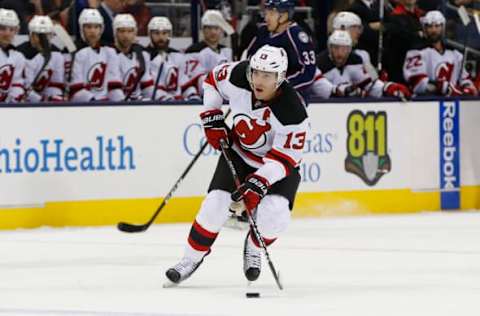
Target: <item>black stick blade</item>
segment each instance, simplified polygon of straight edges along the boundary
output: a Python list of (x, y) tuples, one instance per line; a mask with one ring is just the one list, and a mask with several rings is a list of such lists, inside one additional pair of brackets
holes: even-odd
[(117, 224), (117, 228), (121, 231), (123, 232), (132, 233), (142, 232), (146, 230), (147, 229), (149, 225), (136, 225), (123, 222), (121, 222)]

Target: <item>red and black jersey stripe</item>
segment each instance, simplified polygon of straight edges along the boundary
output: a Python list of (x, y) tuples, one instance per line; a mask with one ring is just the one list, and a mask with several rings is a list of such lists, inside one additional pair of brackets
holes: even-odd
[(208, 251), (214, 242), (219, 233), (211, 232), (202, 227), (197, 221), (194, 221), (189, 234), (188, 241), (191, 247), (198, 251)]
[(287, 155), (273, 148), (266, 154), (266, 158), (274, 160), (280, 163), (281, 163), (285, 170), (287, 176), (291, 173), (292, 169), (296, 168), (297, 164), (294, 159), (293, 159)]
[(218, 90), (218, 89), (214, 76), (213, 71), (210, 71), (206, 79), (205, 78), (205, 82), (209, 84), (217, 90)]
[(142, 81), (140, 85), (140, 87), (142, 90), (150, 87), (154, 85), (154, 84), (153, 80), (149, 80), (147, 81)]
[(107, 86), (109, 91), (117, 89), (121, 89), (123, 85), (122, 86), (122, 82), (118, 81), (110, 81)]

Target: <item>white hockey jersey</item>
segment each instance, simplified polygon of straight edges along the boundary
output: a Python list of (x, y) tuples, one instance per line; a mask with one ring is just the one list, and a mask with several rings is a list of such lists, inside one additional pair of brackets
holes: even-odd
[[(129, 100), (151, 100), (152, 98), (154, 84), (150, 68), (151, 63), (150, 60), (150, 56), (145, 49), (137, 44), (133, 44), (137, 47), (133, 47), (129, 53), (125, 54), (117, 49), (119, 62), (120, 74), (122, 81), (124, 95), (129, 97)], [(143, 52), (144, 66), (143, 74), (139, 74), (141, 69), (137, 54), (135, 50)], [(142, 75), (141, 79), (139, 81), (139, 75)]]
[(328, 51), (326, 50), (319, 55), (317, 59), (317, 71), (315, 76), (315, 80), (311, 88), (311, 94), (324, 98), (328, 98), (332, 95), (337, 95), (347, 87), (350, 87), (352, 91), (344, 96), (361, 96), (382, 97), (385, 84), (367, 69), (363, 59), (358, 54), (351, 53), (345, 65), (341, 67), (337, 67), (331, 59)]
[(288, 82), (284, 82), (279, 89), (279, 94), (268, 103), (256, 100), (246, 77), (247, 61), (233, 63), (229, 63), (217, 66), (208, 74), (204, 84), (204, 110), (220, 109), (224, 99), (229, 101), (233, 119), (233, 135), (234, 141), (233, 148), (247, 164), (258, 169), (255, 173), (265, 178), (272, 184), (282, 179), (290, 173), (292, 169), (298, 167), (302, 157), (307, 135), (308, 116), (302, 99)]
[[(39, 76), (40, 71), (44, 65), (45, 59), (43, 55), (27, 41), (18, 47), (18, 50), (23, 54), (26, 59), (25, 76), (25, 85), (27, 93), (25, 100), (30, 102), (53, 101), (63, 101), (64, 99), (65, 82), (64, 77), (64, 59), (62, 54), (54, 47), (52, 47), (51, 56), (50, 60)], [(33, 81), (37, 78), (36, 82)]]
[[(189, 80), (186, 71), (186, 62), (185, 55), (175, 49), (169, 48), (165, 51), (160, 52), (152, 47), (149, 47), (151, 62), (151, 69), (152, 77), (157, 84), (156, 98), (160, 100), (176, 100), (189, 99), (193, 97), (199, 98), (197, 89), (194, 85), (186, 86)], [(160, 77), (158, 77), (160, 69), (161, 70)]]
[(404, 77), (411, 87), (415, 94), (424, 94), (432, 92), (429, 83), (435, 84), (440, 81), (446, 81), (456, 85), (464, 87), (469, 86), (473, 87), (474, 85), (465, 69), (462, 69), (463, 56), (458, 50), (446, 49), (442, 54), (431, 46), (427, 46), (418, 49), (410, 50), (406, 56), (403, 68)]
[(73, 56), (71, 73), (70, 90), (70, 96), (71, 100), (81, 102), (87, 102), (91, 100), (100, 100), (123, 101), (125, 97), (122, 89), (122, 85), (120, 73), (119, 58), (114, 48), (103, 46), (98, 48), (94, 48), (87, 46), (79, 49)]
[(23, 74), (25, 67), (25, 57), (12, 46), (5, 48), (0, 48), (0, 102), (17, 102), (21, 101), (24, 95), (24, 79)]
[(312, 97), (313, 96), (320, 97), (326, 99), (330, 98), (335, 92), (335, 87), (327, 78), (323, 76), (323, 74), (319, 68), (317, 66), (316, 70), (314, 80), (309, 90)]
[(371, 60), (370, 55), (368, 52), (369, 51), (358, 49), (354, 49), (353, 48), (352, 53), (358, 55), (362, 60), (364, 65), (371, 64)]
[(214, 50), (203, 41), (193, 45), (186, 49), (185, 53), (186, 63), (186, 73), (189, 80), (182, 88), (184, 90), (191, 86), (195, 86), (199, 94), (202, 94), (202, 90), (203, 80), (208, 72), (218, 65), (233, 61), (233, 54), (232, 49), (219, 44), (217, 52)]

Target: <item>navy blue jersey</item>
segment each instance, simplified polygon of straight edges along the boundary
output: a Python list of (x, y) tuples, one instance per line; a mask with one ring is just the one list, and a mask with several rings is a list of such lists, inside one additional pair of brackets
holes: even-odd
[(273, 34), (269, 32), (265, 23), (259, 24), (259, 26), (256, 37), (252, 41), (247, 49), (247, 57), (249, 58), (261, 47), (267, 44), (285, 49), (288, 56), (288, 62), (287, 79), (293, 87), (303, 94), (313, 82), (316, 69), (316, 64), (314, 48), (310, 38), (297, 23), (291, 23), (287, 30), (281, 33)]

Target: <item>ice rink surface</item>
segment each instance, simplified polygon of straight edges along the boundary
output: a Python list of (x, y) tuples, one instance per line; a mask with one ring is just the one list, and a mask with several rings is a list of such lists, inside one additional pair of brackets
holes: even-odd
[(255, 287), (262, 295), (259, 299), (245, 298), (246, 284), (242, 270), (242, 248), (245, 232), (228, 229), (222, 231), (210, 255), (194, 275), (177, 288), (163, 289), (164, 271), (180, 259), (190, 224), (158, 225), (141, 234), (124, 234), (112, 227), (106, 228), (21, 230), (0, 232), (0, 315), (69, 315), (76, 316), (93, 315), (136, 316), (153, 315), (260, 315), (265, 316), (288, 315), (356, 316), (360, 315), (405, 316), (453, 316), (480, 315), (480, 213), (424, 213), (415, 215), (370, 217), (352, 217), (294, 220), (289, 229), (270, 249), (273, 262), (281, 272), (285, 289), (280, 293), (266, 264)]

